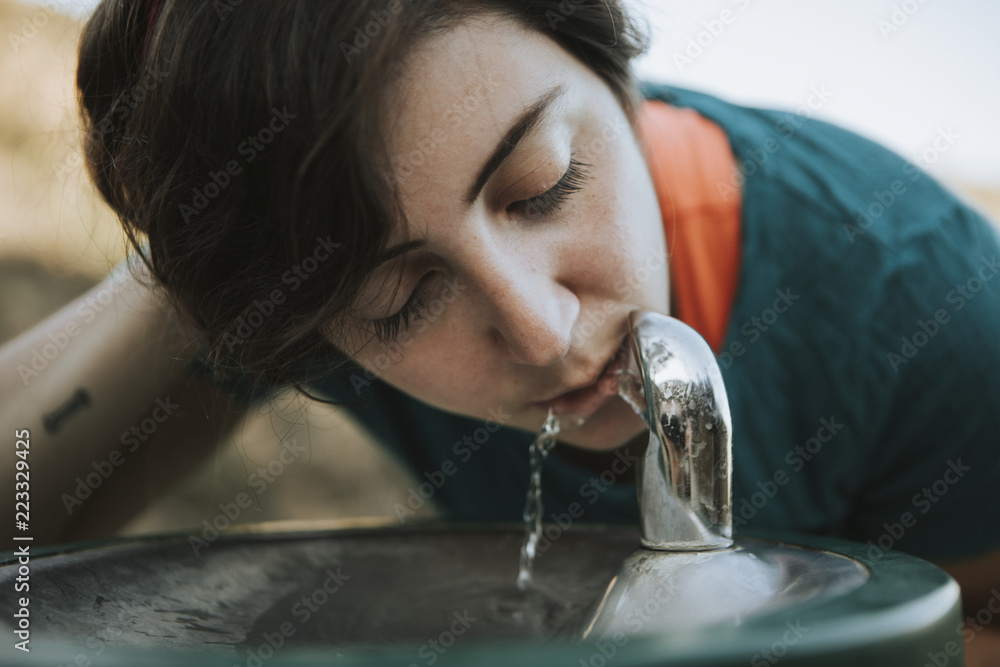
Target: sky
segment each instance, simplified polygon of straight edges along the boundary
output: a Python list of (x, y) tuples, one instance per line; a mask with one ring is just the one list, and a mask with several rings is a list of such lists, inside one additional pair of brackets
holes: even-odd
[[(921, 162), (931, 172), (945, 179), (983, 186), (1000, 186), (1000, 2), (993, 0), (841, 0), (826, 2), (807, 0), (629, 0), (632, 5), (645, 8), (654, 35), (650, 51), (637, 65), (641, 76), (712, 93), (743, 104), (794, 109), (806, 103), (812, 91), (822, 89), (827, 98), (815, 115), (874, 139), (909, 158), (926, 153), (933, 163)], [(935, 155), (934, 142), (941, 131), (952, 138), (951, 146)]]
[[(949, 181), (1000, 188), (1000, 3), (996, 0), (761, 0), (625, 0), (647, 18), (653, 39), (650, 51), (636, 65), (641, 77), (708, 92), (748, 105), (797, 109), (819, 90), (826, 99), (814, 115), (870, 137), (909, 158), (929, 154), (920, 163), (932, 173)], [(57, 5), (76, 14), (87, 14), (94, 0), (55, 0)], [(952, 138), (945, 151), (933, 151), (934, 141), (943, 133)]]

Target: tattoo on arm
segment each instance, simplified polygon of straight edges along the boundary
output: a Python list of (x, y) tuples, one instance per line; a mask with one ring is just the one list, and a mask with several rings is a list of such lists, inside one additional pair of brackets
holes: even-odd
[(59, 432), (68, 420), (81, 410), (88, 407), (92, 404), (91, 398), (88, 392), (83, 388), (79, 388), (68, 401), (53, 411), (43, 416), (43, 424), (46, 432), (53, 435)]

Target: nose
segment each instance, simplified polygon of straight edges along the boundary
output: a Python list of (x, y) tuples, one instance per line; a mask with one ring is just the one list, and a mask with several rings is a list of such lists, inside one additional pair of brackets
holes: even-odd
[(472, 281), (482, 293), (484, 323), (494, 342), (509, 359), (515, 363), (538, 366), (547, 366), (558, 362), (569, 353), (573, 327), (580, 312), (579, 300), (573, 292), (548, 271), (534, 266), (531, 258), (515, 254), (501, 258), (487, 259), (481, 257), (472, 273)]

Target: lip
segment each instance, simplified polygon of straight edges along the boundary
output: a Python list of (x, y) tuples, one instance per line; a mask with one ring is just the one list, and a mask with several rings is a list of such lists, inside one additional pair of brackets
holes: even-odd
[(572, 415), (587, 418), (618, 393), (617, 372), (626, 366), (629, 351), (626, 336), (605, 365), (588, 383), (569, 390), (550, 399), (534, 404), (544, 409), (551, 409), (556, 416)]

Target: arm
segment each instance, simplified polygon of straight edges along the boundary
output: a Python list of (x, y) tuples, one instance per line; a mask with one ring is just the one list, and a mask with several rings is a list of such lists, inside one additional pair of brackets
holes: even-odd
[(0, 492), (13, 511), (15, 452), (15, 431), (30, 431), (30, 532), (36, 544), (111, 534), (146, 503), (202, 458), (236, 421), (239, 412), (219, 391), (192, 377), (188, 369), (197, 348), (197, 338), (183, 326), (162, 297), (141, 285), (125, 267), (121, 267), (95, 288), (0, 349)]

